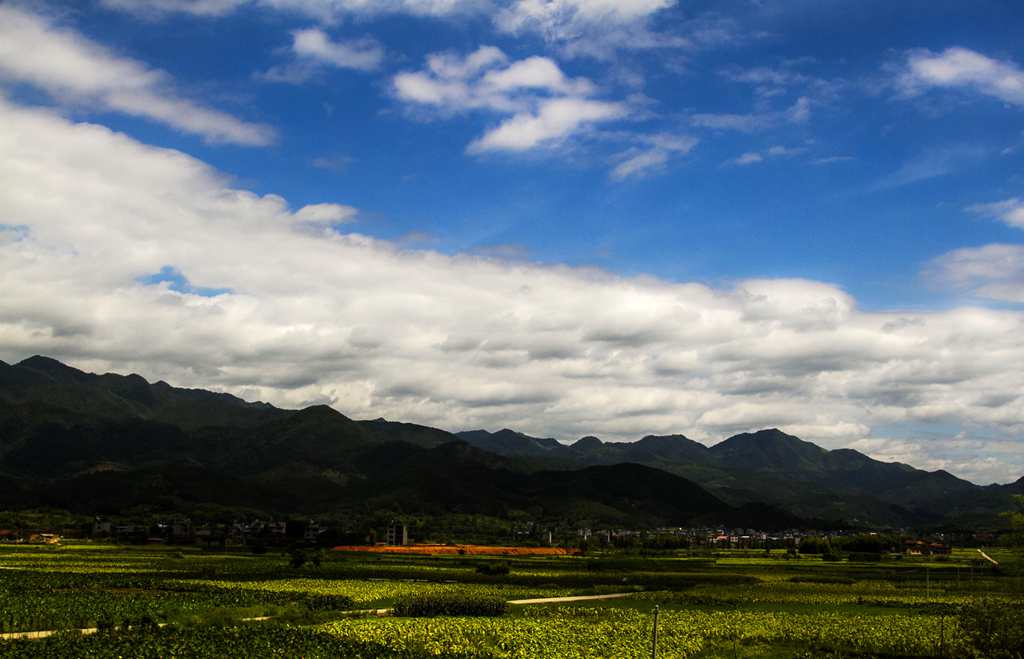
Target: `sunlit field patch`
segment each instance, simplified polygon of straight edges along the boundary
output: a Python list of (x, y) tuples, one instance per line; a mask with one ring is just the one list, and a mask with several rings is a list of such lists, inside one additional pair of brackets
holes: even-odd
[[(997, 610), (1019, 610), (1024, 592), (1017, 552), (993, 552), (1007, 568), (998, 572), (978, 564), (969, 552), (960, 552), (935, 567), (929, 561), (890, 560), (877, 563), (833, 562), (752, 552), (719, 556), (595, 554), (583, 557), (495, 557), (350, 554), (323, 552), (318, 563), (296, 569), (285, 552), (255, 554), (188, 547), (117, 547), (98, 545), (45, 547), (0, 547), (0, 624), (0, 632), (12, 632), (99, 627), (120, 630), (88, 638), (38, 641), (0, 641), (0, 653), (27, 656), (51, 647), (50, 656), (116, 656), (129, 647), (149, 649), (133, 656), (170, 656), (197, 642), (210, 643), (198, 656), (231, 640), (233, 654), (295, 653), (304, 656), (335, 656), (328, 648), (349, 648), (351, 656), (552, 657), (631, 657), (649, 654), (655, 605), (659, 608), (659, 657), (801, 655), (969, 656), (971, 651), (959, 621), (962, 608), (983, 601)], [(608, 600), (514, 606), (497, 617), (352, 617), (351, 612), (392, 606), (415, 596), (512, 600), (587, 595), (624, 592), (628, 597)], [(272, 620), (246, 623), (243, 619), (266, 616)]]

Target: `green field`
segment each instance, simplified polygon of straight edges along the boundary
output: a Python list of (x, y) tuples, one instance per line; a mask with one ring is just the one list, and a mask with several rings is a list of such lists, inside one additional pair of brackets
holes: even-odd
[[(690, 555), (685, 552), (648, 557), (599, 553), (581, 557), (495, 559), (489, 558), (318, 554), (318, 560), (295, 568), (287, 553), (206, 552), (192, 547), (126, 547), (70, 543), (57, 546), (0, 546), (0, 633), (69, 630), (43, 639), (0, 641), (1, 656), (163, 656), (642, 657), (651, 656), (653, 620), (658, 609), (658, 657), (927, 656), (1022, 656), (1024, 589), (1020, 551), (990, 550), (1002, 567), (995, 571), (973, 551), (959, 550), (944, 560), (892, 556), (876, 562), (825, 561), (813, 556), (787, 557), (784, 552), (737, 551)], [(429, 603), (441, 596), (471, 609), (481, 602), (628, 592), (624, 598), (507, 607), (505, 614), (410, 617), (352, 612), (393, 607), (418, 598)], [(83, 635), (73, 630), (99, 628), (99, 633)]]

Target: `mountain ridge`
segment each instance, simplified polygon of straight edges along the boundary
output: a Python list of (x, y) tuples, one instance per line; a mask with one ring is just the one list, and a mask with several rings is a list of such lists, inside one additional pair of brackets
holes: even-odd
[[(957, 524), (966, 520), (993, 519), (1017, 490), (1024, 490), (1024, 477), (1012, 484), (979, 486), (942, 471), (928, 472), (900, 463), (883, 463), (850, 448), (829, 450), (774, 428), (735, 435), (709, 447), (682, 434), (647, 435), (634, 442), (606, 442), (589, 435), (569, 445), (504, 428), (494, 433), (483, 430), (452, 433), (436, 428), (382, 419), (359, 422), (324, 404), (293, 411), (201, 389), (181, 389), (160, 381), (151, 384), (140, 375), (89, 374), (47, 357), (35, 356), (13, 365), (0, 361), (0, 472), (20, 480), (12, 490), (56, 506), (55, 496), (40, 495), (31, 479), (44, 479), (57, 493), (69, 482), (107, 487), (116, 482), (141, 496), (183, 502), (193, 495), (164, 495), (136, 481), (167, 466), (196, 492), (216, 493), (215, 479), (252, 485), (260, 504), (315, 506), (356, 498), (395, 506), (444, 508), (433, 489), (449, 487), (460, 479), (475, 480), (487, 494), (477, 507), (491, 511), (529, 505), (530, 492), (547, 502), (540, 508), (551, 511), (565, 503), (552, 500), (559, 488), (536, 486), (537, 474), (558, 474), (558, 479), (592, 484), (603, 467), (631, 464), (650, 470), (646, 479), (669, 479), (682, 493), (696, 487), (734, 511), (764, 506), (797, 519), (842, 519), (853, 525), (882, 527), (921, 524)], [(618, 505), (588, 486), (573, 511), (595, 510), (622, 523), (630, 514), (652, 522), (667, 514), (682, 515), (685, 508), (666, 502), (665, 492), (632, 482), (643, 504), (635, 507), (622, 482), (606, 488), (620, 493)], [(441, 481), (410, 466), (411, 455), (419, 457), (450, 477)], [(411, 485), (388, 478), (386, 467), (405, 463)], [(641, 472), (620, 467), (607, 473), (628, 481)], [(475, 509), (471, 489), (463, 489), (462, 509)], [(507, 494), (490, 487), (488, 478), (509, 484)], [(368, 484), (391, 483), (376, 493)], [(18, 500), (11, 493), (0, 500)]]
[[(751, 513), (730, 506), (685, 478), (638, 465), (540, 471), (522, 468), (522, 461), (481, 450), (440, 429), (388, 420), (356, 421), (324, 404), (290, 411), (204, 390), (180, 390), (162, 382), (151, 384), (139, 375), (89, 374), (40, 356), (22, 364), (0, 365), (0, 470), (9, 486), (0, 492), (0, 505), (12, 508), (57, 508), (81, 514), (118, 514), (139, 509), (183, 512), (230, 509), (239, 514), (342, 514), (355, 518), (378, 513), (444, 515), (453, 513), (550, 519), (586, 519), (619, 526), (681, 524), (718, 515), (754, 521)], [(567, 485), (573, 486), (572, 496), (562, 496)]]
[[(805, 517), (818, 516), (871, 526), (912, 524), (919, 520), (964, 519), (995, 512), (1017, 485), (1013, 484), (980, 486), (940, 470), (929, 472), (898, 462), (882, 462), (850, 448), (828, 450), (774, 428), (748, 433), (740, 433), (708, 447), (683, 435), (647, 436), (635, 442), (605, 442), (589, 436), (549, 454), (549, 459), (565, 468), (621, 462), (635, 462), (665, 470), (695, 481), (733, 505), (768, 503)], [(464, 438), (472, 443), (479, 437), (479, 432)], [(502, 453), (515, 455), (508, 445)]]

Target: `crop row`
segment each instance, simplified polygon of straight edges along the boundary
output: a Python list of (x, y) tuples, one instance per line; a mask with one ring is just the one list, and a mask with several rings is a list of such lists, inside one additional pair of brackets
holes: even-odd
[[(40, 640), (0, 641), (0, 655), (18, 659), (42, 657), (71, 657), (156, 659), (166, 657), (190, 657), (202, 659), (220, 659), (224, 657), (303, 657), (310, 659), (345, 657), (349, 659), (419, 659), (422, 653), (396, 650), (375, 642), (352, 639), (344, 640), (320, 631), (298, 627), (260, 624), (237, 627), (190, 627), (107, 632), (89, 636), (59, 635)], [(474, 659), (485, 656), (476, 651), (467, 653), (441, 652), (434, 656), (442, 659)]]
[[(431, 653), (484, 651), (489, 656), (508, 658), (642, 657), (650, 650), (652, 615), (628, 609), (565, 607), (500, 618), (366, 619), (336, 621), (320, 627), (342, 640), (380, 643), (395, 651)], [(658, 657), (689, 657), (718, 644), (757, 645), (797, 645), (811, 651), (838, 651), (871, 655), (932, 656), (942, 653), (952, 656), (967, 656), (968, 650), (955, 618), (916, 616), (864, 616), (821, 613), (806, 615), (748, 612), (666, 612), (660, 614)]]
[(575, 591), (559, 588), (543, 588), (496, 584), (438, 583), (422, 581), (404, 581), (330, 580), (310, 578), (259, 581), (241, 581), (195, 580), (178, 582), (183, 586), (222, 589), (229, 592), (299, 593), (309, 595), (335, 595), (350, 597), (358, 607), (390, 602), (398, 598), (410, 597), (428, 594), (446, 594), (479, 597), (497, 597), (505, 599), (518, 599), (532, 597), (553, 597), (571, 594)]

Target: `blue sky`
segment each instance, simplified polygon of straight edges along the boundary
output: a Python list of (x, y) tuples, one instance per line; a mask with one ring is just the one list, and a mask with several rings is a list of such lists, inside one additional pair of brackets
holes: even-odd
[[(191, 152), (255, 191), (277, 193), (298, 204), (339, 198), (363, 210), (358, 231), (388, 239), (416, 239), (444, 252), (499, 250), (546, 262), (586, 265), (682, 280), (718, 281), (763, 276), (807, 277), (838, 283), (869, 307), (940, 305), (958, 299), (956, 292), (934, 290), (919, 275), (925, 261), (954, 249), (1019, 238), (1015, 229), (966, 214), (965, 206), (1015, 196), (1020, 174), (1024, 123), (1020, 106), (970, 89), (929, 89), (907, 99), (895, 81), (910, 49), (966, 48), (993, 59), (1020, 63), (1024, 11), (1014, 3), (857, 3), (645, 3), (665, 8), (646, 14), (645, 31), (691, 40), (690, 45), (637, 50), (611, 47), (590, 57), (573, 53), (573, 43), (525, 27), (511, 34), (494, 27), (493, 11), (470, 3), (437, 17), (344, 9), (345, 2), (304, 3), (313, 9), (287, 11), (245, 2), (214, 17), (173, 10), (190, 4), (151, 2), (87, 6), (60, 15), (62, 23), (121, 55), (169, 73), (184, 92), (247, 121), (273, 126), (277, 140), (266, 149), (208, 143), (146, 120), (99, 114), (105, 124), (152, 142)], [(464, 57), (483, 45), (496, 46), (511, 60), (547, 57), (569, 77), (584, 76), (600, 88), (594, 97), (614, 102), (643, 94), (621, 120), (598, 122), (521, 152), (466, 153), (467, 146), (506, 115), (445, 107), (436, 112), (402, 100), (392, 89), (395, 74), (420, 70), (433, 52)], [(699, 140), (690, 152), (619, 182), (608, 178), (616, 157), (643, 135), (681, 135)], [(332, 44), (371, 39), (381, 58), (369, 71), (347, 68), (293, 54), (293, 31), (319, 29)], [(786, 111), (802, 97), (810, 100), (807, 120), (768, 119), (766, 127), (741, 131), (694, 126), (694, 114), (769, 115)], [(304, 69), (300, 83), (268, 82), (260, 77), (273, 67)], [(600, 50), (604, 28), (583, 27), (577, 40)], [(754, 152), (764, 159), (744, 166), (727, 163)], [(759, 74), (778, 78), (778, 84), (736, 81)], [(76, 116), (96, 118), (87, 108), (76, 108)]]
[[(8, 272), (57, 253), (106, 255), (106, 266), (51, 262), (47, 295), (60, 300), (71, 270), (110, 306), (84, 319), (11, 304), (0, 332), (5, 358), (45, 351), (95, 368), (137, 368), (145, 374), (297, 405), (325, 401), (354, 416), (386, 414), (450, 428), (507, 425), (564, 438), (593, 433), (620, 440), (669, 430), (709, 441), (763, 424), (785, 426), (812, 440), (992, 479), (1017, 478), (1024, 462), (1006, 462), (1024, 438), (1024, 402), (1007, 360), (1018, 355), (1024, 283), (1024, 7), (1012, 2), (691, 2), (668, 0), (99, 0), (77, 3), (0, 4), (0, 99), (20, 130), (4, 154), (10, 177), (66, 166), (83, 177), (25, 178), (38, 194), (33, 203), (14, 194), (0, 208), (0, 249)], [(115, 348), (101, 330), (132, 315), (116, 306), (149, 294), (172, 295), (192, 314), (240, 313), (238, 304), (259, 308), (265, 332), (212, 356), (181, 345), (154, 352)], [(218, 222), (220, 215), (242, 218), (265, 213), (287, 216), (291, 232), (278, 245), (324, 233), (354, 253), (283, 266), (269, 235), (241, 227), (229, 247), (210, 246), (219, 229), (182, 218)], [(606, 302), (607, 327), (580, 326), (539, 350), (538, 319), (559, 315), (562, 296), (584, 291)], [(732, 304), (737, 336), (712, 344), (687, 334), (681, 306), (705, 320)], [(96, 135), (95, 157), (39, 146), (43, 121), (73, 141), (94, 124), (114, 132)], [(453, 325), (408, 306), (476, 308), (491, 319), (502, 315), (500, 289), (513, 312), (498, 329), (472, 318)], [(702, 365), (760, 334), (765, 343), (726, 361), (736, 367), (649, 366), (663, 356), (693, 353)], [(345, 346), (304, 351), (286, 344), (290, 331), (330, 337), (343, 330)], [(845, 334), (807, 338), (803, 321), (827, 308), (839, 315), (821, 326)], [(444, 392), (434, 377), (507, 388), (498, 393)], [(625, 386), (637, 405), (609, 416), (583, 411), (616, 398)], [(227, 330), (207, 315), (176, 320), (207, 339)], [(895, 349), (886, 334), (893, 321), (929, 330)], [(390, 337), (390, 327), (407, 322), (436, 338), (423, 353), (412, 336)], [(381, 274), (360, 289), (345, 274), (353, 264)], [(396, 287), (410, 296), (386, 312), (375, 303)], [(584, 397), (571, 388), (582, 370), (593, 387)], [(451, 346), (469, 346), (464, 369), (456, 368)], [(276, 380), (255, 364), (272, 353)], [(136, 177), (150, 187), (109, 193)], [(793, 343), (821, 345), (821, 353), (793, 352)], [(90, 331), (69, 340), (61, 322)], [(676, 291), (669, 306), (652, 300), (664, 290)], [(533, 296), (544, 285), (553, 287), (550, 300)], [(680, 324), (679, 334), (662, 334), (666, 322)], [(338, 321), (308, 310), (336, 309)], [(462, 291), (474, 277), (491, 284)], [(486, 345), (503, 355), (480, 357)]]

